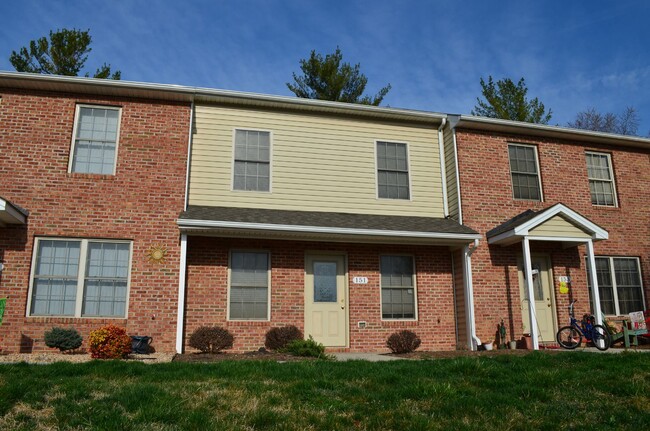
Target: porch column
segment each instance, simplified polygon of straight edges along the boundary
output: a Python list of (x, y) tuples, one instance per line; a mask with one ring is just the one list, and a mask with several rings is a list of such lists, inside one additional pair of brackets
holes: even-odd
[(538, 329), (535, 314), (535, 300), (533, 288), (532, 266), (531, 261), (530, 248), (528, 236), (524, 236), (522, 243), (523, 249), (524, 271), (528, 296), (528, 302), (530, 322), (529, 328), (530, 328), (532, 344), (534, 350), (539, 350)]
[(178, 301), (177, 320), (177, 332), (176, 349), (177, 353), (182, 354), (183, 352), (184, 313), (185, 303), (186, 279), (187, 255), (187, 235), (182, 233), (180, 240), (180, 256), (179, 279)]
[(590, 238), (586, 244), (587, 248), (586, 252), (588, 268), (589, 269), (588, 273), (590, 278), (591, 290), (591, 295), (594, 309), (593, 312), (597, 324), (603, 324), (603, 318), (600, 303), (599, 290), (596, 271), (595, 259), (593, 246), (593, 242)]

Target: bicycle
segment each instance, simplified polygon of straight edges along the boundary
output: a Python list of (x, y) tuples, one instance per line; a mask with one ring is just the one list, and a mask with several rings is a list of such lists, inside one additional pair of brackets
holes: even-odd
[(593, 315), (589, 315), (585, 314), (582, 321), (578, 321), (574, 315), (574, 305), (578, 300), (574, 300), (569, 304), (570, 325), (563, 327), (557, 332), (556, 339), (561, 347), (567, 349), (574, 349), (581, 345), (583, 337), (589, 342), (592, 342), (597, 349), (603, 351), (607, 350), (610, 346), (611, 342), (611, 336), (605, 327), (595, 323), (595, 319)]

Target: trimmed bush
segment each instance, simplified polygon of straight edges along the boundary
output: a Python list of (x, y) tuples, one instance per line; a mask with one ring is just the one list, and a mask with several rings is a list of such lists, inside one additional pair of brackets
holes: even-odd
[(66, 329), (57, 327), (53, 327), (50, 331), (45, 331), (44, 338), (45, 343), (48, 347), (57, 348), (62, 352), (77, 349), (81, 347), (83, 339), (77, 330), (73, 328)]
[(277, 351), (283, 349), (291, 342), (295, 340), (303, 340), (303, 334), (301, 330), (295, 326), (291, 325), (289, 326), (272, 328), (266, 333), (265, 346), (268, 349)]
[(326, 359), (328, 355), (325, 355), (325, 348), (322, 344), (317, 342), (310, 336), (309, 339), (297, 339), (290, 342), (285, 347), (282, 351), (290, 353), (297, 356), (308, 357), (313, 357)]
[(216, 353), (226, 349), (232, 348), (234, 340), (233, 335), (226, 329), (219, 327), (211, 327), (203, 326), (195, 330), (191, 335), (189, 341), (189, 345), (194, 348), (199, 350), (204, 353)]
[(108, 325), (99, 329), (90, 332), (89, 343), (89, 348), (91, 353), (91, 357), (97, 359), (121, 359), (126, 357), (131, 351), (132, 342), (125, 329), (114, 325)]
[(420, 346), (421, 342), (420, 338), (412, 331), (407, 330), (403, 330), (394, 333), (390, 335), (388, 339), (386, 344), (389, 349), (394, 353), (398, 354), (405, 353), (409, 353), (414, 351)]

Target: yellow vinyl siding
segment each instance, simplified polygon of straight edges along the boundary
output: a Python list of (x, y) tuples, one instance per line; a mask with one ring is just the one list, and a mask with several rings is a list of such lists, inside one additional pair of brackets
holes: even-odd
[[(196, 109), (191, 161), (189, 203), (193, 205), (204, 205), (257, 208), (395, 215), (409, 215), (443, 217), (439, 153), (437, 145), (437, 130), (434, 124), (424, 125), (385, 123), (340, 117), (247, 109), (224, 106), (199, 105)], [(271, 192), (232, 191), (232, 156), (233, 134), (235, 129), (271, 131)], [(410, 186), (411, 200), (377, 199), (375, 141), (408, 143)]]
[(454, 220), (459, 221), (459, 211), (458, 188), (456, 173), (456, 162), (455, 151), (453, 141), (453, 135), (455, 131), (447, 127), (444, 131), (443, 145), (444, 151), (446, 176), (447, 192), (449, 216)]
[(535, 228), (530, 231), (530, 235), (534, 236), (555, 237), (589, 238), (591, 236), (578, 227), (574, 225), (560, 216), (556, 216)]

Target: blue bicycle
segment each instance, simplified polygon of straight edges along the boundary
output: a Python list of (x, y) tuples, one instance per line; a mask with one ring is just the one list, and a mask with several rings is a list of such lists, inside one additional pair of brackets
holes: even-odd
[(594, 345), (598, 349), (604, 351), (610, 347), (611, 342), (611, 338), (607, 329), (603, 326), (595, 323), (595, 319), (593, 315), (584, 315), (582, 321), (578, 321), (574, 316), (574, 306), (576, 299), (569, 304), (569, 313), (571, 321), (570, 325), (561, 328), (556, 335), (556, 339), (560, 346), (566, 349), (574, 349), (581, 345), (583, 337)]

